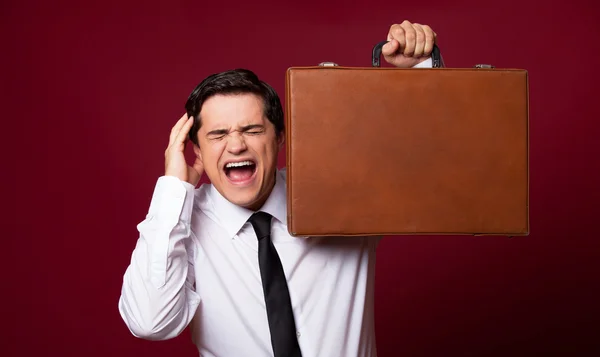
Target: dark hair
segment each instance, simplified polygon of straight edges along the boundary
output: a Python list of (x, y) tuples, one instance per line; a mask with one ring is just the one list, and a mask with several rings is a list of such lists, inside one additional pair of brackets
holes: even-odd
[(194, 144), (198, 145), (197, 134), (201, 126), (201, 119), (199, 115), (203, 104), (206, 100), (212, 96), (220, 94), (241, 94), (250, 93), (258, 95), (263, 99), (265, 116), (275, 127), (276, 134), (279, 136), (284, 128), (284, 116), (283, 111), (279, 97), (274, 89), (267, 83), (259, 79), (257, 75), (251, 71), (246, 69), (237, 69), (213, 74), (203, 80), (191, 93), (185, 105), (188, 117), (194, 117), (194, 122), (189, 133), (189, 138)]

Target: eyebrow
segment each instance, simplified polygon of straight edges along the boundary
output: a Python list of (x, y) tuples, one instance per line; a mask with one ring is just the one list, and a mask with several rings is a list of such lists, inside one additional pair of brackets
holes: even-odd
[[(250, 130), (260, 128), (258, 129), (263, 129), (265, 125), (257, 124), (252, 124), (250, 125), (242, 126), (240, 130), (242, 132), (244, 132)], [(228, 130), (224, 129), (218, 129), (210, 131), (206, 134), (207, 136), (212, 135), (224, 135), (228, 133)]]

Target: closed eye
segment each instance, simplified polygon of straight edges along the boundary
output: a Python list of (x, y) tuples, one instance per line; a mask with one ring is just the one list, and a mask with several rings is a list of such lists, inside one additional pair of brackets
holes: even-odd
[(211, 140), (217, 140), (221, 139), (225, 137), (225, 135), (210, 135), (209, 138)]
[(252, 135), (255, 135), (264, 133), (265, 129), (264, 126), (260, 125), (250, 125), (242, 128), (241, 129), (242, 132)]
[[(245, 134), (253, 135), (257, 135), (265, 133), (265, 128), (263, 125), (253, 124), (254, 125), (243, 126), (239, 131)], [(219, 129), (208, 132), (206, 135), (210, 140), (218, 140), (222, 139), (229, 134), (229, 131), (225, 129)]]
[(245, 133), (249, 134), (254, 135), (263, 133), (265, 131), (259, 130), (251, 130), (253, 131), (248, 131)]
[(217, 130), (214, 130), (207, 133), (207, 137), (212, 140), (215, 140), (224, 138), (227, 133), (228, 133), (227, 130), (221, 129)]

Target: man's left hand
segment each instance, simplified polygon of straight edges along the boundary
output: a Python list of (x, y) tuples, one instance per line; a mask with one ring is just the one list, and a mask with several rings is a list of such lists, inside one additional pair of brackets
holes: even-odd
[(382, 47), (382, 53), (385, 60), (390, 64), (402, 68), (410, 68), (426, 60), (430, 57), (437, 35), (429, 26), (410, 22), (406, 20), (400, 24), (395, 24), (391, 26), (387, 37), (388, 43)]

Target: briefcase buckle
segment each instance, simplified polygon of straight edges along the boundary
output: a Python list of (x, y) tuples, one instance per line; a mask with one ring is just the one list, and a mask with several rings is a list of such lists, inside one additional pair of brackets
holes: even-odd
[(332, 67), (339, 66), (337, 63), (331, 62), (320, 62), (318, 66), (328, 67)]

